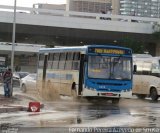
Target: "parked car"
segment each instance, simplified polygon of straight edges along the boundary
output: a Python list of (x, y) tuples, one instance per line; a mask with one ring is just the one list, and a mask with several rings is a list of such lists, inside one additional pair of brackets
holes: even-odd
[(36, 88), (36, 73), (33, 73), (29, 74), (25, 77), (21, 79), (20, 86), (21, 91), (25, 93), (26, 92), (29, 90), (35, 90)]
[(16, 87), (18, 86), (19, 88), (20, 84), (20, 80), (29, 74), (28, 72), (14, 72), (13, 75), (13, 86), (17, 86)]

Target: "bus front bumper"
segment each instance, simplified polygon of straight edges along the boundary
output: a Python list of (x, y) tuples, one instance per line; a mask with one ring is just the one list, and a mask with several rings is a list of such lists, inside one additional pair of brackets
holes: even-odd
[(121, 93), (119, 92), (113, 92), (109, 91), (109, 92), (98, 91), (91, 89), (84, 89), (83, 94), (81, 94), (85, 97), (89, 96), (98, 97), (104, 97), (117, 98), (121, 97)]

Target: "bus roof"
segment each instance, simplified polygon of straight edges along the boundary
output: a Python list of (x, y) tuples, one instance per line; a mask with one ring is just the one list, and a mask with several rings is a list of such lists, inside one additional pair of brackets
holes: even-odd
[(141, 63), (146, 62), (151, 62), (149, 63), (159, 62), (160, 61), (160, 57), (149, 57), (147, 58), (133, 58), (133, 61), (134, 63), (139, 62), (143, 62)]
[(69, 52), (73, 51), (74, 52), (82, 51), (86, 51), (87, 47), (88, 46), (75, 46), (71, 47), (63, 47), (49, 48), (40, 48), (39, 52), (42, 53), (51, 52), (55, 53), (56, 52), (65, 52), (63, 51)]
[(153, 56), (149, 54), (133, 54), (133, 58), (149, 58)]
[(39, 53), (45, 53), (49, 52), (52, 53), (65, 52), (63, 51), (68, 52), (86, 52), (87, 48), (90, 47), (99, 47), (114, 48), (120, 48), (130, 50), (132, 49), (124, 47), (109, 45), (86, 45), (84, 46), (78, 46), (64, 47), (49, 48), (40, 48)]

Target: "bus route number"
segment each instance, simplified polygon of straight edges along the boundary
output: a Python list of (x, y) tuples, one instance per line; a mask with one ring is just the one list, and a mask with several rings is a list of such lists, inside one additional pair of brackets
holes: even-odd
[(124, 50), (114, 49), (105, 49), (95, 48), (95, 53), (109, 54), (125, 54), (125, 51)]

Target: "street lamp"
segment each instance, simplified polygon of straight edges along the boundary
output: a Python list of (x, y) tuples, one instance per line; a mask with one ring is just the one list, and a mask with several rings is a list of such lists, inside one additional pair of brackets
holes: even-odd
[[(16, 0), (14, 0), (14, 8), (13, 21), (13, 25), (12, 38), (12, 46), (11, 59), (11, 66), (12, 72), (13, 74), (14, 64), (14, 58), (15, 44), (15, 37), (16, 23)], [(13, 88), (13, 79), (12, 77), (11, 84), (11, 94), (12, 96)]]

